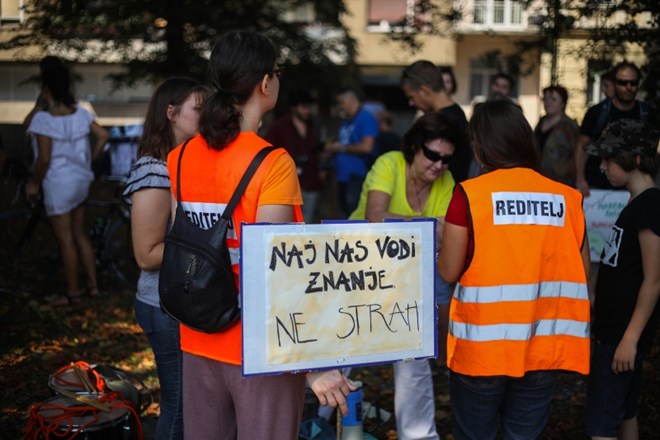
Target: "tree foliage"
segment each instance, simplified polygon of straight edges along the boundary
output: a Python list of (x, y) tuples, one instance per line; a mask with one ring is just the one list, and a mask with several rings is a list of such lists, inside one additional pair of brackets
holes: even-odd
[(611, 60), (614, 55), (625, 56), (626, 43), (632, 43), (640, 45), (643, 49), (646, 56), (646, 64), (642, 66), (643, 78), (641, 88), (645, 94), (646, 100), (654, 104), (656, 108), (660, 108), (660, 3), (656, 0), (633, 0), (604, 2), (596, 0), (584, 0), (579, 10), (580, 15), (594, 19), (599, 24), (591, 30), (590, 38), (598, 47), (603, 48), (603, 55)]
[(599, 60), (603, 66), (613, 65), (617, 59), (625, 58), (632, 43), (641, 46), (646, 56), (646, 63), (641, 67), (644, 75), (641, 87), (646, 100), (651, 102), (658, 108), (660, 103), (660, 3), (656, 0), (627, 0), (623, 1), (581, 0), (546, 0), (542, 2), (535, 2), (527, 0), (525, 4), (529, 14), (537, 16), (538, 33), (535, 37), (518, 45), (519, 51), (536, 50), (552, 54), (551, 77), (554, 84), (558, 79), (557, 66), (559, 54), (557, 45), (560, 39), (569, 38), (576, 35), (586, 38), (587, 44), (579, 48), (577, 52), (569, 55), (585, 59)]
[[(642, 86), (648, 100), (660, 107), (660, 2), (656, 0), (521, 0), (522, 6), (526, 11), (531, 24), (536, 25), (537, 33), (515, 40), (516, 51), (505, 53), (500, 50), (484, 52), (481, 58), (486, 64), (508, 73), (525, 75), (533, 71), (540, 61), (540, 57), (524, 55), (546, 53), (551, 53), (551, 82), (558, 81), (557, 65), (559, 56), (558, 43), (561, 39), (577, 36), (587, 39), (587, 44), (571, 56), (603, 61), (603, 65), (610, 64), (618, 57), (624, 57), (630, 43), (639, 44), (643, 49), (648, 61), (642, 68), (645, 79)], [(451, 24), (460, 21), (465, 11), (460, 8), (461, 2), (455, 2), (453, 8), (443, 8), (437, 0), (417, 0), (415, 8), (415, 19), (410, 19), (406, 28), (395, 28), (388, 37), (398, 41), (412, 51), (420, 50), (422, 44), (418, 38), (420, 32), (433, 35), (447, 35), (451, 33)]]
[[(208, 76), (208, 55), (216, 39), (225, 31), (236, 29), (254, 30), (268, 36), (281, 50), (283, 64), (319, 66), (334, 65), (338, 58), (343, 60), (342, 64), (350, 64), (354, 56), (354, 44), (339, 22), (338, 17), (344, 10), (343, 1), (298, 0), (29, 0), (26, 6), (27, 20), (22, 31), (10, 40), (0, 45), (1, 49), (39, 47), (73, 62), (116, 62), (126, 65), (126, 72), (112, 76), (115, 85), (130, 85), (139, 80), (156, 81), (171, 75), (186, 75), (202, 79)], [(309, 28), (294, 19), (286, 19), (287, 13), (310, 5), (324, 24), (316, 26), (316, 36), (312, 37)]]
[(442, 36), (448, 36), (451, 32), (451, 27), (454, 22), (460, 18), (460, 13), (456, 8), (443, 6), (436, 0), (416, 0), (409, 14), (398, 23), (391, 23), (392, 27), (387, 34), (386, 38), (392, 41), (397, 42), (403, 47), (412, 53), (416, 53), (422, 48), (422, 44), (419, 38), (419, 34)]

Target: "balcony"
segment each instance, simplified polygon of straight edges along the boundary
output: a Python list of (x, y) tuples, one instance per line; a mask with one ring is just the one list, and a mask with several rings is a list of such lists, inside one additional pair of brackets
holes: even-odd
[(461, 20), (457, 23), (455, 28), (458, 33), (486, 32), (511, 33), (526, 33), (536, 28), (528, 24), (525, 2), (521, 0), (457, 0), (454, 5), (461, 14)]

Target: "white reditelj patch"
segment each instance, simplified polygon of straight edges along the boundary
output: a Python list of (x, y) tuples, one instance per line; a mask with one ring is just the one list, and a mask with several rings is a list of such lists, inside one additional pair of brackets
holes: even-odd
[[(189, 220), (197, 226), (205, 230), (209, 229), (219, 220), (227, 205), (223, 203), (191, 202), (183, 200), (182, 207)], [(228, 238), (234, 238), (236, 237), (233, 226), (230, 222), (230, 226), (228, 232)]]
[(493, 224), (497, 225), (516, 224), (531, 224), (555, 226), (563, 227), (566, 213), (566, 208), (564, 196), (559, 194), (532, 192), (492, 192), (493, 218)]

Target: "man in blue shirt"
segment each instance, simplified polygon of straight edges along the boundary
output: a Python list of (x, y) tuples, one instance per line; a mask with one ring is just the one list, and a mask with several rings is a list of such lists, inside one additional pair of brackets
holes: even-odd
[(325, 146), (325, 152), (335, 154), (335, 162), (336, 178), (338, 185), (338, 195), (340, 207), (343, 212), (343, 217), (347, 218), (353, 210), (357, 207), (363, 183), (372, 161), (375, 156), (375, 142), (379, 133), (378, 122), (372, 114), (362, 108), (361, 103), (355, 91), (351, 89), (344, 89), (338, 93), (336, 98), (340, 116), (345, 119), (339, 130), (337, 141)]

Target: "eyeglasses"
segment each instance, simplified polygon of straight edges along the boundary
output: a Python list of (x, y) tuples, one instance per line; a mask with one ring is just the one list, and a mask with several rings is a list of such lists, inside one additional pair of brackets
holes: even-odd
[(426, 158), (433, 162), (437, 162), (440, 161), (445, 164), (449, 164), (451, 160), (452, 160), (454, 156), (450, 154), (451, 155), (442, 155), (435, 151), (430, 149), (425, 145), (421, 143), (420, 147), (423, 154)]
[(631, 80), (615, 79), (615, 83), (620, 86), (626, 86), (631, 85), (629, 86), (637, 87), (639, 84), (639, 80)]
[(281, 78), (284, 73), (284, 69), (285, 70), (283, 66), (279, 66), (275, 68), (274, 68), (270, 75), (274, 75), (278, 77), (279, 78)]

